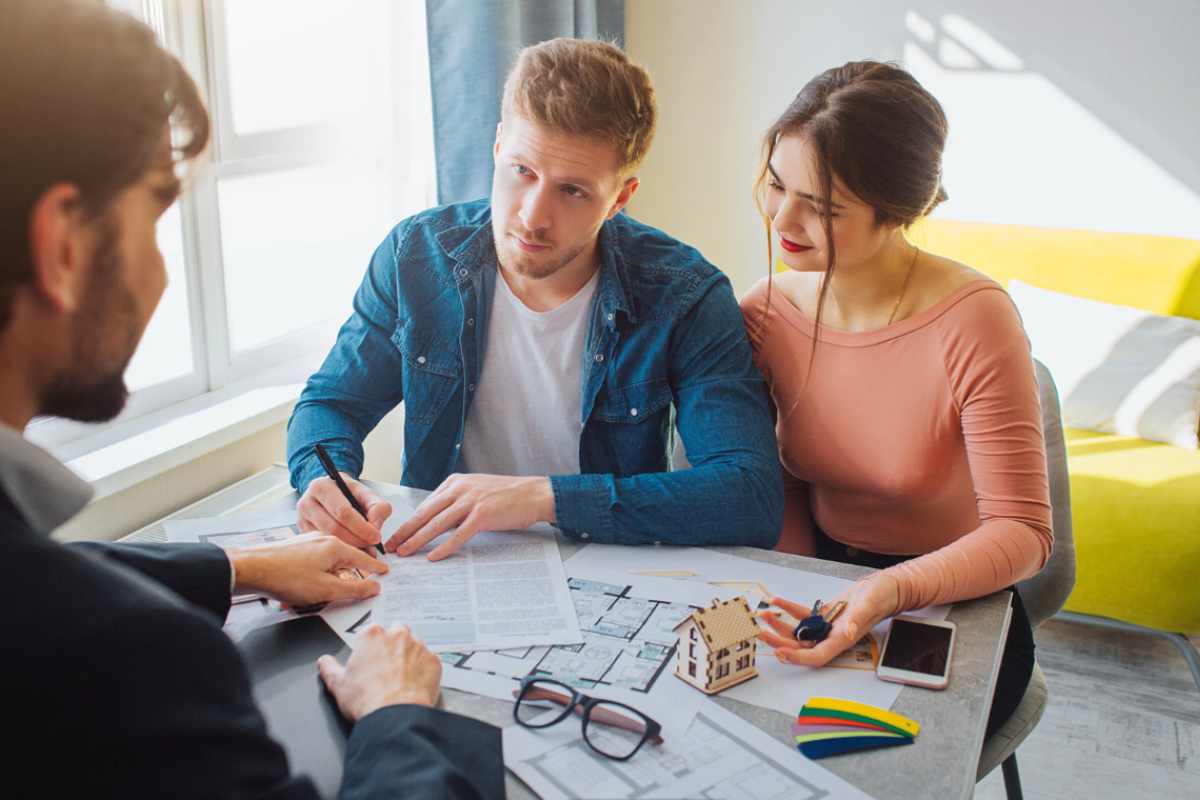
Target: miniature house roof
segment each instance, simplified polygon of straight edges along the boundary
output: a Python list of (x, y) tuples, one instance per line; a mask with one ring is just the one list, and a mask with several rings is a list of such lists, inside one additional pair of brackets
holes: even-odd
[(715, 651), (757, 636), (759, 632), (759, 626), (744, 597), (740, 596), (724, 602), (714, 600), (711, 607), (695, 611), (679, 623), (673, 630), (677, 630), (693, 620), (710, 650)]

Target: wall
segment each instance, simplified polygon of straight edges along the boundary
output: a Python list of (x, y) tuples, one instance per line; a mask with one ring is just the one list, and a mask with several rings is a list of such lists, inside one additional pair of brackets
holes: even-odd
[(809, 78), (829, 67), (860, 57), (902, 61), (943, 101), (952, 125), (944, 179), (952, 199), (937, 214), (952, 218), (1200, 237), (1200, 155), (1192, 144), (1200, 130), (1200, 63), (1193, 36), (1200, 27), (1200, 3), (1179, 0), (1132, 5), (1115, 1), (1030, 4), (914, 0), (904, 4), (875, 0), (836, 4), (782, 0), (629, 0), (626, 7), (626, 46), (632, 57), (647, 66), (656, 85), (661, 121), (631, 213), (695, 245), (731, 275), (739, 294), (766, 271), (765, 233), (750, 196), (763, 132)]

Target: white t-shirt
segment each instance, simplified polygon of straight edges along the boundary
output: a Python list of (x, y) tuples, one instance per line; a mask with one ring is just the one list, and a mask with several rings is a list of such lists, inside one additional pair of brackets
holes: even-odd
[(508, 475), (555, 475), (580, 473), (579, 448), (581, 429), (581, 367), (588, 322), (598, 281), (598, 271), (575, 296), (548, 312), (533, 312), (516, 297), (499, 271), (488, 325), (486, 351), (480, 377), (466, 420), (459, 471)]

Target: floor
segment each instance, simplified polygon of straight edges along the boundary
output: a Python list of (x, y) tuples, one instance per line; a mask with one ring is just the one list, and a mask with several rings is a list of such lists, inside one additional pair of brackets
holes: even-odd
[[(1051, 620), (1037, 631), (1038, 660), (1046, 676), (1051, 697), (1039, 725), (1017, 752), (1023, 792), (1026, 800), (1073, 800), (1077, 798), (1200, 798), (1200, 692), (1176, 646), (1161, 638)], [(981, 800), (1003, 800), (1007, 797), (999, 767), (977, 786), (975, 797)], [(1192, 642), (1200, 648), (1200, 636)]]

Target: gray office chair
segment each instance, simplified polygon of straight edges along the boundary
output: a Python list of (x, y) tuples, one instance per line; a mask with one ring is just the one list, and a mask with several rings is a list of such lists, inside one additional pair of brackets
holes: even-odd
[[(1058, 393), (1050, 372), (1042, 363), (1035, 361), (1042, 408), (1054, 537), (1054, 551), (1045, 568), (1035, 576), (1017, 585), (1033, 629), (1057, 613), (1062, 608), (1074, 585), (1076, 561), (1072, 527), (1066, 451)], [(1009, 800), (1023, 800), (1015, 751), (1038, 723), (1047, 704), (1048, 694), (1044, 673), (1035, 662), (1028, 687), (1011, 718), (983, 744), (976, 780), (981, 780), (1001, 763), (1006, 791)]]

